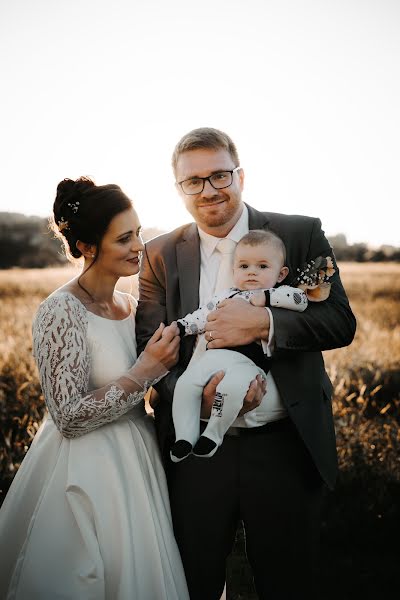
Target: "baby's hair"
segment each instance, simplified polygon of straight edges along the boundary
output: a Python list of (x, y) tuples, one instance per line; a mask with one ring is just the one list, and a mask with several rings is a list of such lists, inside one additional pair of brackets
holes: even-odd
[(282, 254), (284, 264), (286, 261), (286, 249), (284, 244), (281, 238), (274, 232), (270, 230), (251, 230), (241, 238), (236, 246), (243, 245), (256, 246), (260, 245), (267, 244), (271, 245)]

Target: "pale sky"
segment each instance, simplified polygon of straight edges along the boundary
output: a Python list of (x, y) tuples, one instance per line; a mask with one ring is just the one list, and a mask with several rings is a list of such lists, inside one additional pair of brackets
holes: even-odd
[(244, 200), (260, 210), (319, 216), (327, 234), (346, 233), (349, 242), (400, 245), (398, 210), (400, 195), (400, 1), (394, 0), (125, 0), (0, 0), (0, 210), (48, 216), (59, 179), (90, 175), (99, 183), (118, 183), (134, 201), (143, 225), (169, 229), (191, 220), (174, 189), (170, 158), (174, 145), (183, 134), (196, 127), (211, 126), (224, 130), (235, 140), (246, 176)]

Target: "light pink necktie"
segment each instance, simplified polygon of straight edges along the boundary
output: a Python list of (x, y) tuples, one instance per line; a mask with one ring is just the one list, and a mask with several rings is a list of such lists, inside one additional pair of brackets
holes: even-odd
[(215, 293), (228, 289), (233, 286), (233, 256), (236, 246), (236, 242), (228, 238), (223, 238), (216, 244), (216, 251), (220, 252), (221, 256), (221, 259), (216, 281), (214, 292)]
[[(233, 286), (233, 253), (236, 246), (235, 242), (227, 238), (223, 238), (217, 243), (216, 250), (221, 253), (221, 259), (215, 286), (214, 293), (228, 289)], [(198, 336), (197, 343), (192, 356), (190, 363), (195, 362), (206, 350), (207, 343), (204, 334)]]

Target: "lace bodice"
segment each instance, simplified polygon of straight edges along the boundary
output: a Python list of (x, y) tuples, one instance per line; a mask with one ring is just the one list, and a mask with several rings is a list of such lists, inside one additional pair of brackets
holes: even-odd
[(132, 369), (137, 358), (136, 351), (134, 311), (128, 318), (121, 321), (112, 321), (90, 313), (74, 295), (66, 292), (56, 292), (41, 304), (33, 324), (33, 350), (39, 372), (40, 381), (48, 410), (59, 431), (67, 438), (78, 437), (120, 417), (142, 401), (148, 388), (161, 378), (156, 376), (157, 370), (153, 370), (154, 378), (148, 377), (149, 369), (140, 368), (140, 358)]

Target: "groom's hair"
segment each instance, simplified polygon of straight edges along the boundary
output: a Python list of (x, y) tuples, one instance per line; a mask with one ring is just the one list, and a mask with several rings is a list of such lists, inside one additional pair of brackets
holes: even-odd
[(251, 230), (241, 238), (236, 246), (242, 245), (255, 246), (263, 245), (267, 245), (271, 246), (281, 254), (283, 259), (284, 265), (286, 261), (286, 249), (283, 241), (278, 234), (271, 230)]
[(186, 152), (194, 150), (203, 149), (219, 150), (222, 149), (227, 151), (230, 155), (236, 167), (240, 164), (238, 153), (235, 145), (231, 138), (225, 133), (217, 129), (207, 127), (195, 129), (184, 135), (175, 147), (172, 157), (172, 167), (175, 175), (178, 160), (180, 155)]

